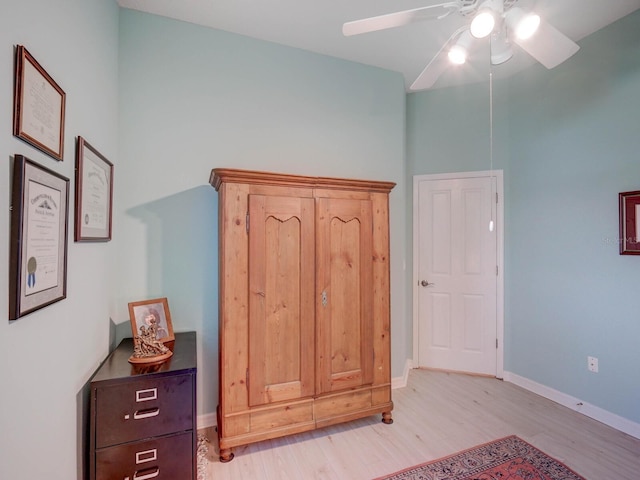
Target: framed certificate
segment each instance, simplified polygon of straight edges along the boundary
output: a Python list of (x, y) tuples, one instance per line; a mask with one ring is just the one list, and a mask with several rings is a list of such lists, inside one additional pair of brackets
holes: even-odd
[(14, 107), (13, 134), (59, 161), (63, 161), (65, 110), (66, 94), (22, 44), (16, 47), (14, 91)]
[(111, 240), (112, 224), (113, 170), (113, 164), (88, 143), (84, 138), (79, 136), (76, 145), (76, 179), (75, 202), (75, 242), (95, 242)]
[(640, 255), (640, 191), (632, 191), (619, 193), (619, 228), (620, 255)]
[(21, 155), (15, 155), (13, 172), (12, 193), (10, 246), (9, 319), (14, 320), (62, 299), (66, 298), (67, 242), (67, 233), (69, 180), (57, 173), (43, 167)]

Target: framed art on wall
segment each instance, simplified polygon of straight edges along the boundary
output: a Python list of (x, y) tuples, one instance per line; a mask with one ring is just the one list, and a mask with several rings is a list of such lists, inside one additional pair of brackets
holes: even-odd
[(76, 147), (76, 180), (75, 203), (75, 242), (95, 242), (111, 240), (112, 222), (113, 176), (113, 164), (88, 143), (83, 137), (78, 136)]
[(12, 188), (10, 254), (9, 319), (14, 320), (66, 297), (67, 244), (69, 180), (61, 175), (41, 166), (21, 155), (15, 155), (14, 162)]
[(65, 112), (66, 94), (52, 78), (27, 50), (24, 46), (18, 45), (16, 49), (14, 88), (14, 105), (13, 134), (59, 161), (63, 161)]
[(619, 193), (619, 231), (620, 255), (640, 255), (640, 191), (632, 191)]
[(175, 339), (167, 297), (128, 303), (131, 324), (133, 336), (139, 336), (146, 330), (153, 329), (156, 333), (156, 340), (164, 343), (174, 341)]

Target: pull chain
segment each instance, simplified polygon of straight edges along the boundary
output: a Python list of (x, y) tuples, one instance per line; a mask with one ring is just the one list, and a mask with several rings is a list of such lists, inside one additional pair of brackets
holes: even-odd
[[(489, 128), (490, 152), (490, 174), (491, 194), (492, 199), (493, 197), (493, 137), (493, 73), (492, 69), (491, 62), (489, 62), (490, 67), (489, 78), (489, 120), (490, 124)], [(493, 208), (493, 202), (491, 202), (490, 205), (491, 218), (489, 224), (489, 231), (494, 232)]]

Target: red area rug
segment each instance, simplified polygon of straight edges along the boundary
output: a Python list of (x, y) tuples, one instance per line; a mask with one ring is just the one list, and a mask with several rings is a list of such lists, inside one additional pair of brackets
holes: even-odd
[(409, 468), (375, 480), (586, 480), (558, 461), (552, 458), (516, 436), (510, 436), (489, 443), (472, 448), (450, 456)]

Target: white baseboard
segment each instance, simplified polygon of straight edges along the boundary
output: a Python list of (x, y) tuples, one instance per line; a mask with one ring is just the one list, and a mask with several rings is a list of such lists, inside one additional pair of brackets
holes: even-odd
[[(576, 398), (508, 371), (504, 371), (504, 381), (507, 381), (555, 402), (568, 408), (634, 437), (640, 439), (640, 424), (634, 422)], [(413, 367), (412, 359), (406, 359), (402, 377), (392, 377), (392, 389), (402, 388), (407, 386), (409, 372)], [(197, 428), (200, 429), (217, 426), (217, 418), (215, 412), (197, 416)]]
[(636, 438), (640, 439), (640, 424), (637, 423), (571, 396), (511, 372), (504, 371), (504, 380), (512, 383), (589, 417)]
[(217, 417), (216, 413), (210, 413), (208, 414), (198, 415), (197, 420), (197, 429), (200, 429), (217, 426)]
[(408, 378), (409, 371), (413, 368), (413, 363), (411, 359), (407, 359), (405, 363), (404, 369), (402, 377), (396, 377), (392, 378), (392, 389), (401, 388), (407, 386)]

